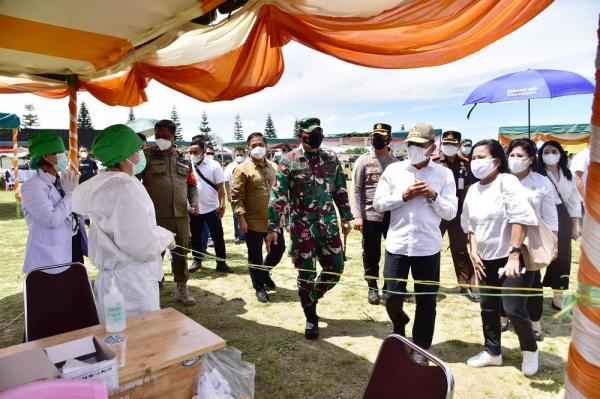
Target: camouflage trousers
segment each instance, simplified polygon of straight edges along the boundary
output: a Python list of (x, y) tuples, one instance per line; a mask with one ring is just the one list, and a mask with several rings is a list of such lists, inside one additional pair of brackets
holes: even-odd
[[(312, 304), (322, 297), (325, 293), (336, 285), (344, 268), (344, 263), (342, 247), (337, 220), (330, 223), (312, 222), (303, 221), (293, 221), (290, 227), (291, 247), (290, 254), (295, 268), (299, 269), (297, 282), (299, 295), (302, 306), (307, 306)], [(319, 262), (322, 268), (321, 273), (317, 276), (315, 257)]]

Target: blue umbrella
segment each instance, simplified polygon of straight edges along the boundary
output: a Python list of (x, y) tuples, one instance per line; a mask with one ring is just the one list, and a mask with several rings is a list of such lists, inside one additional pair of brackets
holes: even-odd
[(589, 80), (578, 74), (570, 71), (543, 69), (530, 69), (505, 75), (489, 81), (479, 86), (468, 96), (463, 105), (474, 104), (467, 116), (468, 119), (475, 106), (479, 103), (492, 103), (528, 99), (528, 125), (530, 134), (530, 100), (538, 98), (551, 98), (570, 95), (594, 93), (594, 86)]

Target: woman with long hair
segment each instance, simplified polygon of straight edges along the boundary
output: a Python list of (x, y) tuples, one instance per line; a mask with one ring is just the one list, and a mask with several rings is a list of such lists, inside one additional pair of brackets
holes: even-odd
[(539, 150), (539, 157), (540, 173), (545, 174), (551, 182), (558, 197), (558, 201), (556, 206), (558, 215), (558, 256), (546, 269), (543, 281), (543, 286), (552, 288), (555, 292), (551, 304), (554, 309), (558, 310), (562, 309), (562, 293), (558, 292), (568, 288), (571, 263), (571, 239), (575, 240), (579, 238), (578, 219), (582, 216), (581, 207), (582, 198), (577, 189), (576, 183), (568, 166), (568, 158), (566, 152), (557, 141), (546, 141)]
[(531, 323), (526, 307), (527, 297), (520, 295), (522, 288), (530, 288), (534, 272), (526, 271), (521, 254), (521, 249), (528, 226), (537, 225), (537, 219), (533, 209), (527, 200), (527, 194), (516, 177), (508, 173), (508, 163), (504, 152), (499, 142), (495, 140), (483, 140), (473, 146), (470, 163), (472, 173), (479, 181), (470, 187), (465, 198), (461, 220), (462, 229), (469, 235), (470, 250), (476, 274), (481, 283), (481, 314), (484, 338), (484, 350), (466, 361), (472, 367), (498, 366), (502, 365), (500, 318), (501, 305), (505, 309), (515, 329), (523, 356), (522, 371), (525, 376), (532, 376), (538, 372), (538, 349)]
[[(535, 143), (529, 139), (516, 139), (511, 142), (506, 152), (511, 173), (518, 178), (521, 184), (526, 190), (528, 200), (539, 218), (556, 234), (558, 234), (558, 218), (556, 208), (557, 198), (552, 184), (548, 178), (536, 172), (538, 168), (537, 157), (537, 149)], [(543, 341), (543, 333), (541, 323), (541, 319), (543, 308), (543, 299), (541, 277), (540, 271), (535, 271), (532, 286), (536, 290), (535, 295), (529, 297), (527, 306), (536, 340)], [(508, 323), (505, 318), (501, 323)]]

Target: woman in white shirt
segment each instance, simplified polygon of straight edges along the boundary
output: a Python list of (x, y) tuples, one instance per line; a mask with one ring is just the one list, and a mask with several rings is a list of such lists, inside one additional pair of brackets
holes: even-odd
[(512, 288), (529, 288), (533, 279), (533, 272), (526, 271), (521, 256), (521, 248), (528, 225), (537, 225), (537, 218), (518, 179), (508, 173), (508, 164), (502, 147), (497, 140), (485, 140), (477, 143), (473, 147), (471, 158), (471, 169), (473, 174), (479, 181), (470, 187), (465, 198), (461, 222), (464, 231), (469, 235), (470, 249), (476, 274), (481, 283), (481, 314), (485, 342), (484, 351), (468, 359), (467, 364), (472, 367), (498, 366), (502, 364), (500, 321), (501, 305), (505, 309), (517, 333), (523, 356), (522, 371), (526, 376), (534, 375), (538, 369), (538, 348), (526, 307), (527, 297), (519, 295), (521, 291)]
[[(537, 149), (535, 143), (529, 139), (516, 139), (511, 142), (507, 150), (508, 162), (511, 173), (517, 177), (526, 190), (528, 201), (535, 211), (537, 216), (557, 235), (559, 228), (556, 206), (557, 200), (554, 188), (548, 178), (534, 171), (537, 167)], [(539, 291), (534, 292), (538, 295), (528, 297), (527, 306), (535, 336), (537, 341), (543, 341), (543, 333), (541, 325), (541, 319), (543, 311), (543, 300), (541, 276), (540, 271), (535, 271), (532, 287)], [(507, 326), (508, 319), (503, 315), (501, 326)]]
[[(555, 141), (546, 141), (539, 150), (539, 161), (541, 171), (546, 173), (558, 197), (557, 205), (558, 221), (558, 256), (546, 269), (542, 285), (557, 291), (568, 289), (571, 263), (571, 239), (575, 240), (579, 238), (578, 220), (582, 215), (581, 203), (582, 199), (568, 165), (568, 157), (561, 145)], [(562, 309), (562, 293), (556, 292), (551, 303), (553, 308), (558, 310)]]

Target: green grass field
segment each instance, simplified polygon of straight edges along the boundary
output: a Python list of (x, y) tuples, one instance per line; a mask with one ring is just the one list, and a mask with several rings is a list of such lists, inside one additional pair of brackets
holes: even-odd
[[(228, 344), (242, 350), (244, 359), (256, 365), (256, 398), (361, 398), (381, 342), (392, 330), (384, 305), (370, 306), (366, 301), (367, 288), (362, 276), (360, 233), (353, 231), (348, 238), (347, 249), (348, 261), (341, 282), (319, 302), (318, 312), (321, 318), (321, 338), (317, 341), (308, 341), (303, 337), (304, 317), (296, 295), (296, 274), (287, 255), (273, 272), (273, 278), (278, 285), (268, 304), (259, 303), (255, 298), (245, 263), (246, 246), (233, 244), (231, 209), (228, 209), (224, 219), (229, 264), (235, 267), (235, 273), (230, 275), (215, 273), (213, 261), (205, 261), (202, 271), (193, 274), (189, 282), (193, 295), (199, 300), (196, 306), (184, 307), (175, 301), (170, 265), (165, 260), (166, 283), (161, 293), (161, 307), (174, 307), (227, 340)], [(474, 369), (465, 364), (467, 358), (479, 352), (483, 341), (478, 306), (450, 290), (456, 282), (448, 249), (442, 252), (442, 284), (447, 292), (439, 295), (435, 335), (431, 351), (447, 362), (453, 370), (455, 381), (455, 398), (549, 398), (562, 397), (567, 352), (570, 341), (571, 325), (569, 317), (554, 319), (547, 298), (542, 323), (547, 337), (540, 345), (541, 370), (534, 378), (525, 378), (520, 371), (521, 357), (516, 336), (512, 330), (503, 334), (503, 349), (504, 363), (502, 367)], [(17, 216), (13, 192), (0, 192), (0, 247), (2, 252), (0, 270), (0, 348), (20, 343), (23, 334), (22, 265), (27, 234), (27, 228), (23, 219)], [(576, 276), (579, 248), (578, 242), (573, 244), (574, 251), (572, 276)], [(407, 304), (407, 313), (414, 316), (414, 304)], [(95, 276), (95, 268), (88, 262), (90, 276)]]

